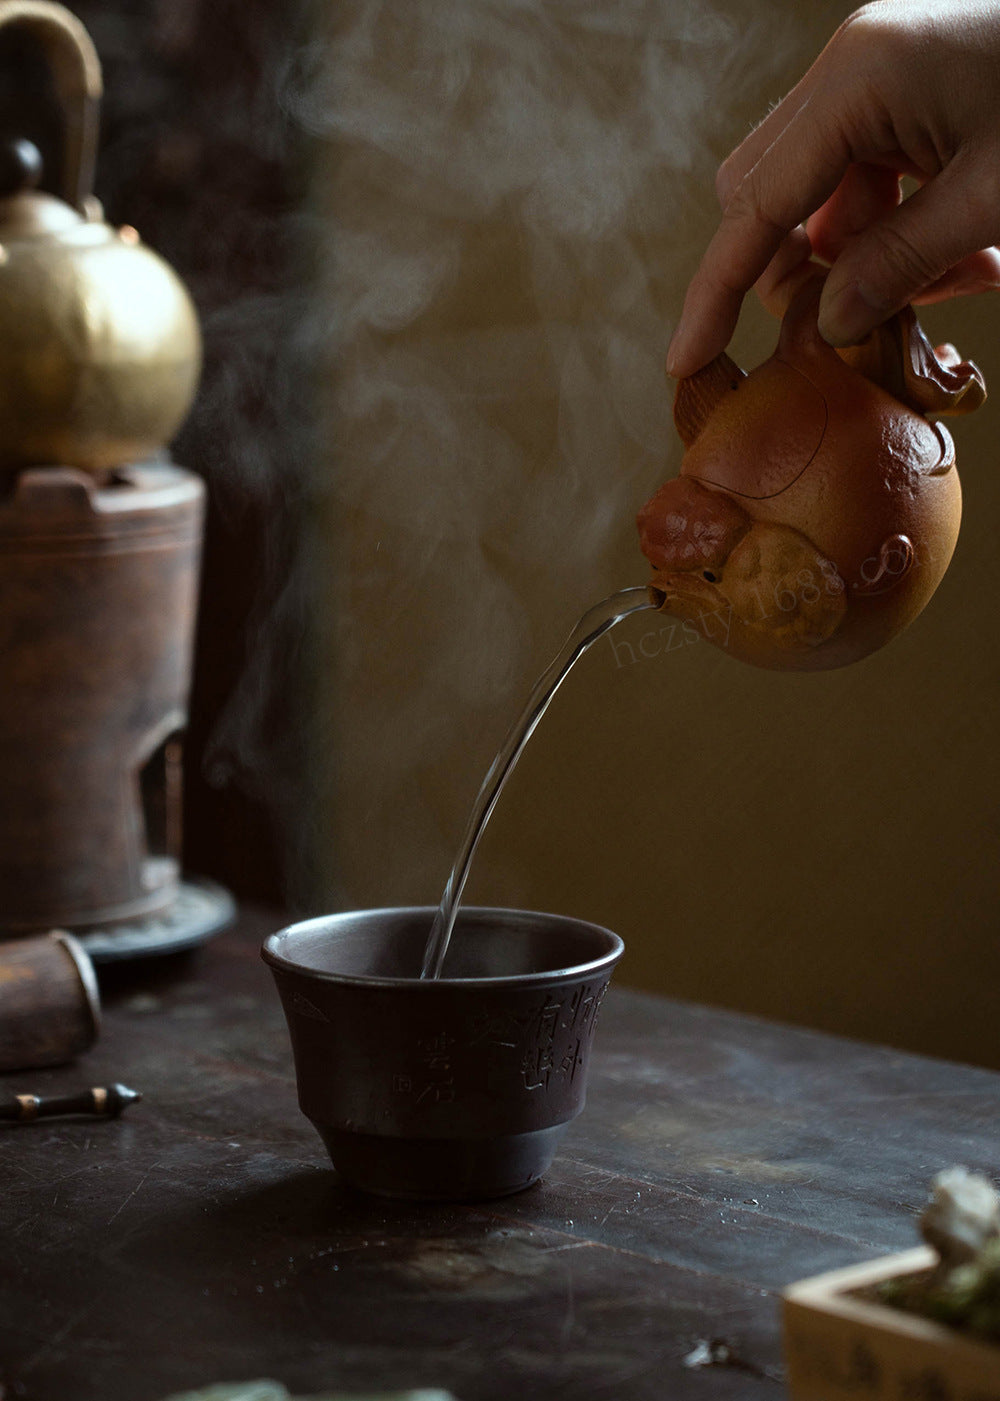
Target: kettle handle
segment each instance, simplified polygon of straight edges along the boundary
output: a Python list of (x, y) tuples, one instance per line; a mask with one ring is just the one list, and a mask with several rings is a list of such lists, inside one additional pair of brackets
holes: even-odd
[(32, 34), (44, 52), (65, 120), (63, 168), (59, 194), (86, 218), (93, 217), (95, 202), (92, 193), (96, 160), (99, 108), (103, 90), (101, 64), (94, 44), (80, 20), (63, 6), (51, 0), (0, 0), (0, 29), (7, 25), (19, 27)]

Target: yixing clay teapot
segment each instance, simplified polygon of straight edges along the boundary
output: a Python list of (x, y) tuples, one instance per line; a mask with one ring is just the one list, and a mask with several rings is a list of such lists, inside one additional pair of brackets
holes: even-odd
[(751, 664), (772, 669), (809, 670), (837, 667), (860, 659), (885, 644), (920, 613), (944, 575), (958, 536), (962, 500), (952, 437), (926, 414), (969, 412), (986, 398), (982, 374), (947, 345), (933, 350), (908, 307), (856, 347), (835, 351), (816, 329), (821, 281), (812, 279), (792, 300), (782, 323), (777, 349), (772, 358), (746, 376), (725, 353), (677, 386), (674, 420), (686, 450), (678, 477), (664, 485), (639, 513), (641, 548), (655, 570), (650, 588), (659, 609), (693, 624), (705, 638)]

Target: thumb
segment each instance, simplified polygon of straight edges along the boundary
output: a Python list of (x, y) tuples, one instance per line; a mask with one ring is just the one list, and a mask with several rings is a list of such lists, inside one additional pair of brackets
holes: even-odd
[(942, 278), (968, 255), (997, 241), (1000, 230), (1000, 212), (975, 194), (981, 182), (975, 177), (963, 179), (954, 163), (897, 207), (848, 240), (834, 263), (824, 288), (818, 319), (820, 333), (832, 345), (856, 344), (877, 326)]

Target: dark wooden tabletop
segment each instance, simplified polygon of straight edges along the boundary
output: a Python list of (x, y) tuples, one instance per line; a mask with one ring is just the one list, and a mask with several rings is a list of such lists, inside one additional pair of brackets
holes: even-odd
[(193, 954), (120, 969), (105, 981), (105, 1027), (99, 1044), (75, 1067), (0, 1077), (2, 1091), (51, 1093), (121, 1079), (145, 1096), (118, 1121), (56, 1120), (0, 1128), (2, 1276), (0, 1370), (4, 1401), (151, 1401), (213, 1382), (271, 1377), (296, 1393), (443, 1386), (462, 1401), (783, 1397), (778, 1293), (791, 1280), (916, 1243), (914, 1220), (933, 1173), (956, 1162), (994, 1175), (1000, 1164), (1000, 1075), (618, 989), (607, 996), (597, 1034), (588, 1105), (542, 1184), (500, 1202), (457, 1207), (419, 1206), (363, 1197), (340, 1185), (312, 1128), (298, 1113), (283, 1018), (258, 946), (278, 921), (256, 914)]

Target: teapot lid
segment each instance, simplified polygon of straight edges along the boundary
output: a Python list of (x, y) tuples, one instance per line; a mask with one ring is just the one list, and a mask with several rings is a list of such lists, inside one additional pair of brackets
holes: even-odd
[(4, 241), (42, 236), (60, 236), (86, 222), (83, 215), (66, 202), (37, 188), (42, 174), (42, 157), (36, 145), (25, 139), (17, 138), (0, 146), (0, 241)]

